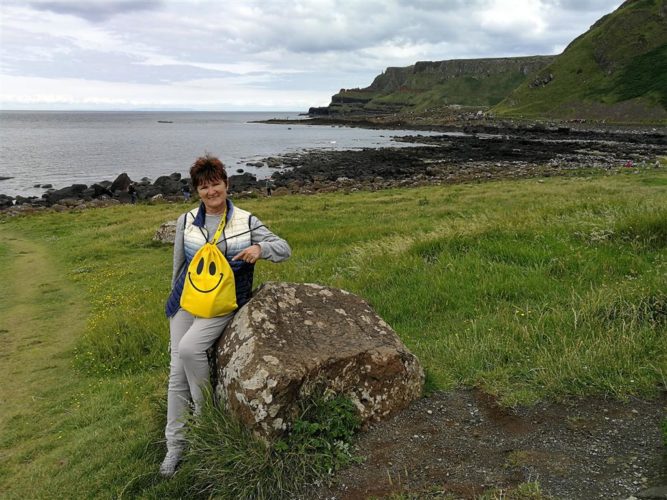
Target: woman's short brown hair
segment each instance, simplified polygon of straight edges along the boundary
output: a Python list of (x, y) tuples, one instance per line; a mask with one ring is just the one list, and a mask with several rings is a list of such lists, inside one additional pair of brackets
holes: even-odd
[(217, 183), (224, 181), (226, 185), (228, 182), (228, 177), (223, 163), (216, 157), (209, 154), (205, 154), (207, 155), (197, 158), (190, 169), (190, 177), (192, 185), (196, 190), (202, 183)]

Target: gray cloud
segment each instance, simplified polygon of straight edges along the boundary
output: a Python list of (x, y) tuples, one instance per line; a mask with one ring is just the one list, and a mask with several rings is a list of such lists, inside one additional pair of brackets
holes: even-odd
[(57, 0), (50, 1), (33, 1), (28, 4), (35, 9), (53, 12), (59, 14), (64, 14), (76, 16), (94, 22), (102, 22), (116, 15), (157, 9), (163, 5), (163, 0), (112, 0), (108, 1), (100, 0), (79, 1)]
[(546, 3), (564, 10), (571, 11), (580, 12), (603, 11), (612, 12), (609, 10), (609, 2), (605, 0), (547, 0)]
[(78, 92), (102, 92), (108, 83), (107, 93), (119, 101), (150, 101), (162, 93), (165, 100), (195, 102), (203, 95), (214, 96), (217, 89), (223, 89), (230, 99), (252, 100), (253, 92), (266, 97), (273, 92), (278, 100), (316, 94), (322, 105), (341, 87), (363, 87), (388, 66), (407, 66), (418, 61), (532, 55), (557, 53), (598, 19), (620, 5), (621, 0), (302, 0), (246, 0), (242, 1), (200, 0), (159, 1), (155, 0), (75, 1), (60, 0), (23, 2), (4, 0), (0, 5), (3, 22), (0, 47), (0, 77), (4, 94), (28, 101), (39, 94), (44, 101), (52, 93), (60, 99), (68, 99), (72, 82), (76, 79)]

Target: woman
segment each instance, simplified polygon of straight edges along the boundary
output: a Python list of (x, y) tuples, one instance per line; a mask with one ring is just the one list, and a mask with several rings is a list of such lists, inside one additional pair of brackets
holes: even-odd
[(168, 393), (167, 422), (165, 432), (167, 453), (160, 467), (160, 473), (165, 476), (173, 475), (181, 459), (184, 444), (183, 435), (184, 419), (191, 399), (196, 413), (203, 398), (201, 387), (209, 382), (209, 367), (206, 351), (218, 339), (226, 325), (231, 321), (234, 313), (218, 317), (208, 318), (194, 316), (179, 306), (189, 262), (200, 247), (212, 239), (224, 215), (225, 226), (217, 245), (229, 262), (234, 272), (237, 304), (240, 308), (251, 296), (254, 265), (259, 259), (266, 259), (277, 263), (290, 257), (291, 251), (287, 242), (271, 232), (252, 214), (236, 207), (227, 198), (229, 184), (224, 166), (218, 158), (207, 155), (197, 159), (190, 170), (191, 183), (201, 198), (200, 206), (180, 216), (177, 222), (173, 261), (172, 291), (167, 301), (166, 312), (170, 322), (171, 360)]

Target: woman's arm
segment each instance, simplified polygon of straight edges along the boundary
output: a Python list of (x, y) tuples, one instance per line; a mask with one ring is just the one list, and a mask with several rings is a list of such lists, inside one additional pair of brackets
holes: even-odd
[(251, 236), (252, 244), (257, 244), (261, 250), (260, 258), (268, 260), (272, 262), (280, 262), (285, 260), (291, 256), (291, 248), (287, 242), (272, 232), (258, 219), (254, 216), (251, 216), (250, 226), (252, 231)]
[[(291, 248), (287, 242), (272, 232), (258, 219), (252, 215), (250, 221), (251, 235), (251, 244), (259, 247), (259, 254), (257, 257), (278, 263), (285, 260), (291, 256)], [(248, 261), (243, 254), (250, 252), (254, 253), (250, 247), (234, 257), (236, 261), (238, 256), (242, 260)], [(248, 255), (253, 263), (256, 259), (255, 256)]]
[(182, 214), (177, 220), (176, 225), (176, 230), (174, 243), (173, 260), (173, 265), (171, 285), (173, 288), (177, 278), (181, 272), (183, 267), (185, 264), (184, 239), (184, 223), (186, 214)]

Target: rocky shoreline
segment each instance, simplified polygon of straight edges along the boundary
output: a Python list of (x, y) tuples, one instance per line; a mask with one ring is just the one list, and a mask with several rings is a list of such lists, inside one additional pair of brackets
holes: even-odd
[[(401, 141), (423, 145), (394, 148), (366, 149), (355, 151), (310, 151), (270, 160), (272, 166), (283, 167), (271, 177), (275, 194), (309, 194), (321, 192), (383, 189), (397, 187), (483, 181), (487, 180), (566, 175), (583, 170), (616, 171), (626, 169), (661, 167), (667, 154), (667, 136), (664, 129), (604, 129), (574, 128), (560, 124), (551, 126), (536, 124), (529, 126), (510, 126), (467, 122), (454, 127), (442, 127), (443, 135), (427, 136), (418, 134), (396, 139)], [(424, 128), (439, 130), (434, 125)]]
[[(351, 150), (315, 150), (268, 158), (248, 165), (275, 170), (268, 181), (273, 195), (306, 194), (339, 191), (374, 190), (432, 184), (445, 184), (503, 179), (568, 175), (581, 170), (619, 171), (624, 169), (653, 168), (664, 166), (667, 155), (667, 137), (664, 128), (590, 128), (565, 124), (541, 124), (521, 125), (470, 120), (454, 125), (428, 125), (359, 121), (352, 120), (345, 125), (360, 126), (390, 126), (438, 131), (443, 134), (426, 136), (417, 134), (396, 139), (416, 145), (390, 148)], [(11, 213), (22, 213), (48, 208), (64, 210), (75, 207), (107, 206), (111, 204), (154, 201), (183, 201), (189, 180), (175, 173), (152, 180), (145, 178), (135, 182), (123, 173), (113, 181), (102, 181), (89, 186), (77, 183), (61, 189), (49, 189), (40, 197), (11, 197), (0, 194), (0, 210)], [(247, 172), (230, 176), (230, 195), (237, 198), (267, 195), (267, 182)], [(325, 122), (331, 124), (330, 119), (318, 119), (316, 123)], [(306, 125), (313, 122), (305, 119), (301, 124)]]
[[(134, 181), (124, 172), (118, 176), (114, 181), (104, 180), (89, 186), (84, 184), (74, 184), (57, 190), (48, 185), (40, 186), (48, 190), (40, 197), (36, 196), (25, 197), (21, 196), (12, 197), (0, 193), (0, 211), (11, 214), (29, 213), (45, 209), (64, 210), (75, 208), (88, 208), (115, 205), (124, 203), (153, 202), (163, 201), (170, 202), (184, 201), (192, 191), (189, 178), (183, 178), (180, 173), (174, 173), (158, 177), (154, 182), (145, 177), (138, 181)], [(259, 190), (259, 184), (254, 175), (245, 174), (229, 176), (233, 187), (231, 192), (238, 195), (247, 194), (253, 189)]]

